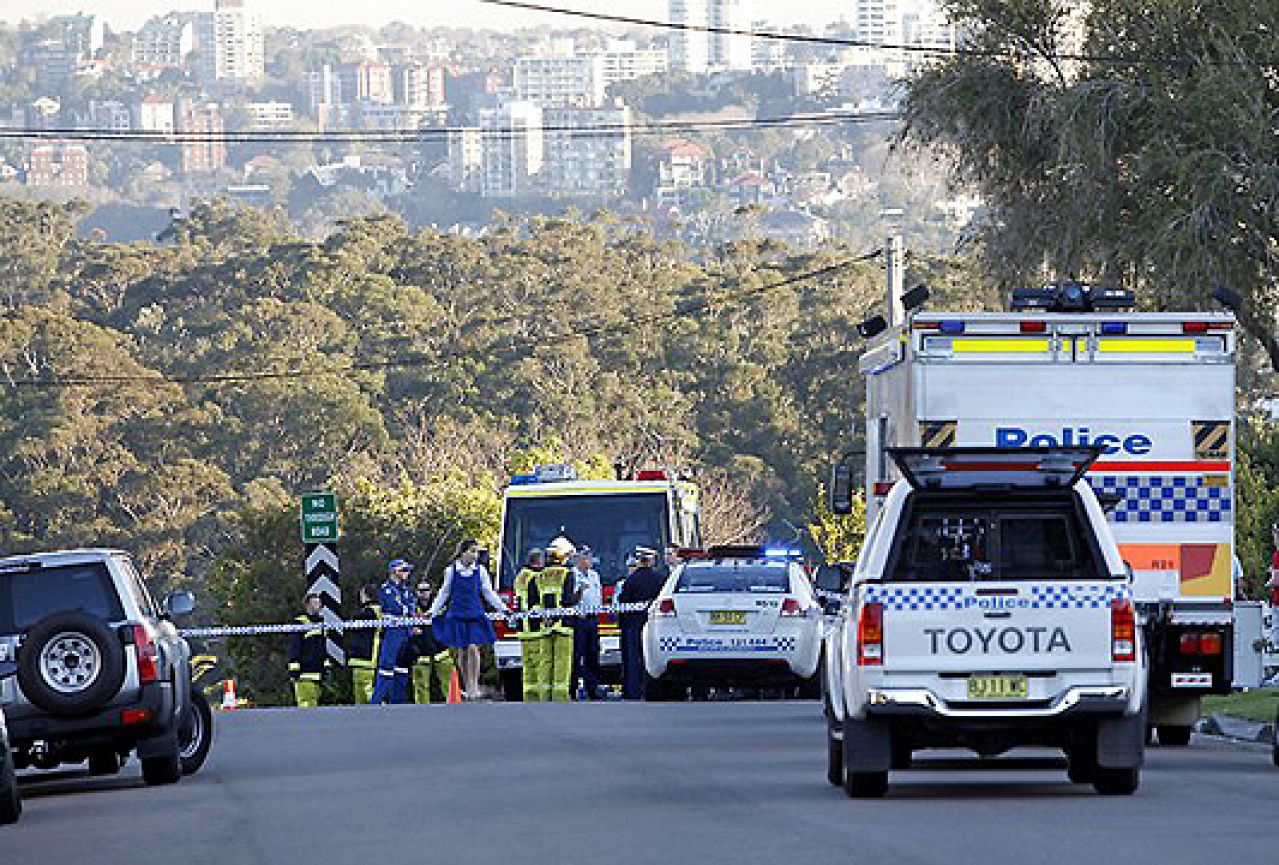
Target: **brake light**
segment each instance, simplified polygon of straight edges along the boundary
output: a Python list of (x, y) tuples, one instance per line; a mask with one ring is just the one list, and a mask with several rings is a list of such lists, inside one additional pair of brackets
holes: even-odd
[(892, 488), (894, 482), (888, 481), (878, 481), (874, 484), (873, 491), (874, 495), (879, 496), (884, 496), (888, 495)]
[(1117, 598), (1111, 603), (1112, 623), (1112, 661), (1117, 662), (1135, 662), (1135, 633), (1136, 629), (1134, 608), (1131, 600), (1126, 598)]
[(659, 599), (655, 612), (655, 617), (672, 617), (676, 615), (676, 609), (675, 604), (672, 598), (667, 597)]
[(859, 666), (881, 666), (883, 661), (883, 604), (876, 602), (863, 604), (858, 620), (857, 641), (857, 662)]
[(139, 679), (142, 684), (155, 683), (159, 678), (158, 650), (147, 628), (141, 624), (132, 626), (137, 659)]
[(1024, 334), (1045, 333), (1047, 330), (1047, 325), (1045, 321), (1021, 321), (1019, 327), (1020, 332)]
[(1204, 633), (1199, 636), (1199, 650), (1202, 655), (1221, 655), (1223, 648), (1223, 640), (1221, 634), (1217, 633)]
[(1200, 638), (1198, 634), (1194, 633), (1184, 633), (1180, 636), (1179, 645), (1179, 649), (1181, 654), (1186, 656), (1198, 654), (1200, 650)]
[(802, 617), (805, 612), (798, 600), (792, 597), (788, 597), (783, 602), (780, 613), (780, 617)]
[(667, 474), (664, 470), (658, 469), (645, 469), (638, 472), (636, 475), (636, 481), (664, 481), (669, 479)]

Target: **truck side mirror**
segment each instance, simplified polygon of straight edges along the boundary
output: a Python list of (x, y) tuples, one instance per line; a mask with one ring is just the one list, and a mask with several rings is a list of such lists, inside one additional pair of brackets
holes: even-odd
[(188, 615), (195, 610), (195, 599), (192, 593), (188, 591), (178, 591), (169, 595), (164, 602), (164, 616), (171, 619)]
[(840, 515), (847, 515), (852, 513), (853, 507), (853, 476), (851, 467), (846, 463), (840, 463), (833, 467), (831, 476), (830, 489), (830, 509), (833, 514)]

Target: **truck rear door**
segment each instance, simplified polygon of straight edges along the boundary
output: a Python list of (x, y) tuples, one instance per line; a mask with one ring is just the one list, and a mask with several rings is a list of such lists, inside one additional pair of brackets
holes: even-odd
[(864, 602), (882, 604), (884, 674), (929, 674), (952, 680), (946, 699), (1032, 699), (1054, 689), (1035, 683), (1112, 667), (1112, 603), (1130, 598), (1126, 575), (1113, 573), (1074, 486), (1095, 456), (1094, 450), (1040, 452), (969, 449), (894, 451), (900, 469), (915, 489), (899, 529), (883, 580), (868, 587)]

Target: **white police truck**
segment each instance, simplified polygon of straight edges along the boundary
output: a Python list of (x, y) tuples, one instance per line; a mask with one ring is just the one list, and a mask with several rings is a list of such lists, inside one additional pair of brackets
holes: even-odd
[(883, 796), (891, 770), (908, 769), (917, 749), (964, 746), (988, 757), (1019, 746), (1061, 747), (1067, 754), (1070, 780), (1092, 784), (1102, 794), (1131, 794), (1137, 787), (1144, 754), (1146, 672), (1129, 577), (1096, 495), (1082, 479), (1100, 448), (972, 449), (890, 449), (902, 476), (883, 500), (857, 561), (846, 601), (827, 634), (824, 692), (828, 726), (828, 780), (853, 797)]
[(1103, 452), (1085, 478), (1102, 501), (1122, 555), (1134, 576), (1133, 591), (1150, 654), (1151, 683), (1150, 720), (1163, 746), (1187, 745), (1204, 694), (1229, 693), (1233, 676), (1235, 359), (1236, 335), (1231, 315), (1210, 313), (1132, 313), (1130, 292), (1069, 283), (1014, 291), (1011, 313), (915, 313), (879, 336), (859, 361), (867, 387), (866, 473), (868, 518), (872, 520), (897, 474), (886, 452), (892, 446), (1099, 447)]

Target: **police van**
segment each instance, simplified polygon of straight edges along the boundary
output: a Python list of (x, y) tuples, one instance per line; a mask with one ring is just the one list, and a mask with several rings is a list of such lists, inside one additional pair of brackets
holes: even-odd
[(889, 449), (901, 476), (883, 500), (854, 569), (849, 595), (826, 636), (825, 695), (828, 725), (828, 780), (853, 797), (883, 796), (892, 770), (908, 769), (917, 749), (964, 746), (988, 757), (1018, 746), (1058, 746), (1067, 753), (1069, 778), (1106, 794), (1129, 794), (1137, 789), (1145, 742), (1146, 668), (1129, 575), (1095, 494), (1083, 478), (1102, 448)]
[(1184, 746), (1199, 715), (1202, 695), (1229, 693), (1233, 677), (1233, 637), (1235, 480), (1234, 473), (1236, 335), (1233, 316), (1223, 313), (1134, 313), (1132, 293), (1074, 282), (1014, 291), (1010, 313), (915, 312), (878, 336), (859, 361), (867, 387), (866, 484), (868, 519), (872, 519), (898, 474), (886, 451), (893, 446), (1093, 447), (1102, 452), (1085, 477), (1102, 502), (1122, 557), (1134, 574), (1133, 593), (1151, 657), (1150, 719), (1162, 746)]

